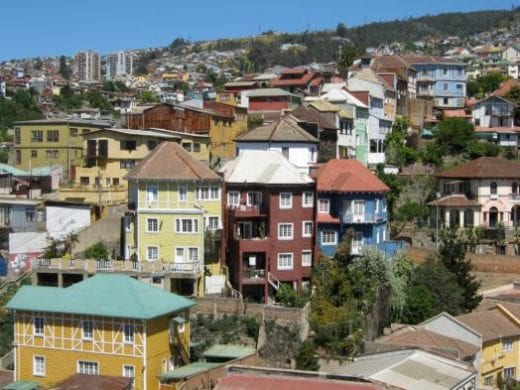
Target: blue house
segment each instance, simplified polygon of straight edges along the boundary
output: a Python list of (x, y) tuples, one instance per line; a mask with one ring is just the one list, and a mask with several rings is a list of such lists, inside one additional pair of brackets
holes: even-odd
[(421, 98), (425, 98), (433, 100), (433, 106), (440, 109), (451, 109), (464, 107), (466, 92), (466, 64), (453, 60), (439, 57), (429, 56), (410, 55), (403, 57), (405, 61), (416, 69), (417, 73), (417, 97)]
[(318, 169), (313, 175), (317, 182), (317, 210), (316, 219), (318, 248), (321, 253), (331, 257), (335, 255), (337, 246), (347, 231), (352, 228), (352, 239), (351, 254), (360, 255), (364, 249), (371, 246), (379, 248), (389, 254), (393, 254), (400, 247), (400, 243), (388, 241), (387, 224), (388, 223), (386, 194), (390, 189), (360, 162), (352, 159), (335, 159), (328, 162)]

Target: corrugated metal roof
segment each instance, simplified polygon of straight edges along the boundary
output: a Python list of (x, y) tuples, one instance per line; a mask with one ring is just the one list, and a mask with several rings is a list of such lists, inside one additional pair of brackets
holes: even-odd
[(234, 140), (237, 142), (292, 142), (317, 143), (320, 141), (309, 133), (309, 132), (298, 125), (296, 118), (290, 116), (286, 116), (273, 123), (255, 128), (239, 136)]
[(243, 357), (255, 354), (255, 349), (249, 346), (230, 344), (226, 345), (220, 344), (216, 344), (201, 354), (207, 359), (212, 358), (223, 358), (234, 359)]
[(214, 368), (222, 365), (222, 363), (212, 363), (200, 362), (196, 362), (174, 369), (175, 370), (165, 372), (160, 374), (159, 377), (161, 381), (169, 381), (182, 380), (190, 377), (210, 370)]
[(248, 98), (249, 97), (266, 97), (285, 96), (292, 96), (292, 94), (285, 90), (278, 88), (261, 88), (259, 89), (253, 90), (247, 93)]
[(111, 128), (107, 128), (88, 133), (83, 135), (84, 138), (90, 138), (93, 136), (98, 136), (100, 133), (105, 132), (121, 134), (127, 135), (138, 136), (142, 136), (155, 137), (169, 139), (180, 139), (181, 137), (177, 135), (173, 134), (168, 134), (164, 132), (160, 132), (152, 130), (143, 130), (125, 129)]
[(39, 383), (37, 382), (27, 381), (23, 381), (19, 380), (12, 383), (4, 386), (3, 388), (2, 386), (2, 390), (35, 390), (39, 388)]
[(32, 311), (88, 315), (110, 317), (141, 319), (148, 319), (183, 310), (195, 305), (195, 302), (183, 297), (140, 282), (128, 276), (120, 274), (97, 274), (90, 278), (66, 288), (35, 286), (23, 286), (9, 302), (6, 306), (10, 310)]

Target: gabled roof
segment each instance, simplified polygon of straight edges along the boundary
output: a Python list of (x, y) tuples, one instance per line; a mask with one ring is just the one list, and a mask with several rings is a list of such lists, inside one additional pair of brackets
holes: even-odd
[(520, 162), (492, 157), (481, 157), (459, 166), (445, 170), (436, 175), (437, 177), (444, 178), (520, 178)]
[(8, 303), (6, 307), (11, 310), (73, 314), (138, 319), (150, 319), (175, 312), (182, 311), (196, 304), (188, 299), (141, 282), (123, 274), (96, 274), (96, 275), (66, 288), (35, 286), (23, 286)]
[(427, 204), (432, 206), (465, 207), (471, 207), (480, 206), (476, 200), (469, 200), (465, 194), (452, 194), (432, 201)]
[(80, 389), (99, 390), (128, 390), (132, 388), (132, 378), (124, 377), (118, 377), (99, 375), (78, 374), (74, 374), (63, 381), (55, 384), (49, 389), (54, 390), (76, 390)]
[(498, 307), (496, 307), (489, 310), (473, 312), (461, 315), (456, 318), (480, 333), (484, 342), (499, 339), (503, 337), (520, 336), (520, 323), (512, 319)]
[(309, 143), (317, 143), (320, 141), (307, 131), (298, 125), (296, 118), (290, 116), (286, 116), (273, 123), (255, 128), (237, 137), (234, 141), (243, 142), (286, 142)]
[(343, 89), (334, 89), (321, 96), (322, 99), (333, 102), (338, 101), (345, 101), (358, 107), (367, 108), (369, 107), (362, 101), (351, 93)]
[(406, 55), (401, 57), (409, 64), (412, 65), (453, 65), (468, 66), (465, 63), (455, 60), (442, 57), (426, 55)]
[(219, 180), (218, 175), (202, 163), (192, 156), (178, 144), (174, 142), (163, 142), (138, 163), (137, 166), (126, 175), (126, 179), (180, 180)]
[(519, 81), (515, 79), (509, 79), (504, 82), (499, 88), (492, 93), (492, 95), (497, 96), (503, 97), (514, 87), (520, 87), (520, 81)]
[(385, 184), (374, 174), (370, 171), (361, 163), (357, 160), (351, 159), (333, 159), (321, 166), (313, 175), (317, 181), (317, 190), (325, 192), (339, 192), (343, 193), (360, 192), (387, 192), (391, 189)]
[(312, 107), (318, 111), (323, 112), (338, 112), (340, 111), (340, 107), (329, 102), (330, 101), (322, 100), (315, 100), (308, 104)]
[(110, 134), (111, 133), (128, 135), (133, 136), (137, 136), (152, 137), (170, 139), (180, 139), (181, 137), (174, 134), (169, 134), (164, 132), (160, 132), (152, 130), (123, 129), (115, 128), (106, 128), (86, 133), (81, 135), (86, 139), (99, 137), (101, 134), (106, 133)]
[(308, 175), (301, 173), (295, 165), (294, 165), (280, 153), (276, 151), (242, 151), (239, 156), (225, 164), (219, 171), (223, 176), (226, 183), (231, 183), (244, 184), (244, 183), (288, 185), (306, 185), (314, 182)]
[(321, 129), (332, 130), (337, 130), (337, 127), (326, 119), (325, 117), (316, 111), (306, 107), (300, 106), (290, 112), (290, 115), (294, 117), (303, 122), (312, 123), (316, 123)]

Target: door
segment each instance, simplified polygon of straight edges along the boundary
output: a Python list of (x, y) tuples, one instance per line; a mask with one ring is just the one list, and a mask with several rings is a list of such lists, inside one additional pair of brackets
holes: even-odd
[(250, 222), (241, 222), (237, 224), (237, 233), (241, 239), (251, 239), (252, 237), (252, 223)]

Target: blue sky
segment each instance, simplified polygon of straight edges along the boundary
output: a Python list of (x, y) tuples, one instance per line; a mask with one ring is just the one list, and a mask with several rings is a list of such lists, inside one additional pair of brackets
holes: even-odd
[(293, 32), (333, 28), (340, 22), (352, 26), (374, 21), (397, 19), (445, 12), (490, 9), (509, 9), (520, 4), (518, 0), (400, 0), (396, 1), (386, 0), (361, 1), (357, 0), (266, 0), (254, 2), (249, 0), (70, 0), (12, 0), (2, 2), (0, 13), (1, 27), (0, 60), (50, 55), (72, 55), (76, 52), (90, 48), (104, 54), (115, 50), (163, 46), (168, 44), (176, 37), (198, 40), (253, 35), (266, 30)]

